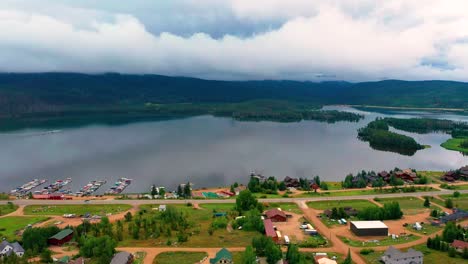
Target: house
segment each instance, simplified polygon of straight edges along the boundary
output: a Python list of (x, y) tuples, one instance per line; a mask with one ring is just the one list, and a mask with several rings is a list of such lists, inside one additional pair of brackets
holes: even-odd
[(458, 171), (459, 178), (466, 180), (468, 179), (468, 166), (463, 166), (465, 167), (461, 167)]
[(217, 252), (215, 258), (211, 258), (210, 260), (210, 264), (232, 264), (233, 262), (232, 254), (225, 248), (222, 248), (221, 250)]
[(462, 253), (465, 248), (468, 248), (468, 242), (463, 241), (459, 240), (454, 240), (451, 245), (453, 247), (458, 251)]
[(265, 219), (263, 220), (265, 231), (266, 236), (270, 237), (274, 240), (272, 241), (278, 242), (279, 240), (278, 236), (277, 235), (276, 231), (273, 226), (271, 219)]
[(62, 230), (58, 233), (48, 239), (48, 243), (52, 245), (55, 245), (60, 246), (71, 240), (73, 236), (73, 230), (68, 228)]
[(111, 264), (129, 264), (133, 263), (134, 257), (131, 253), (123, 251), (115, 254), (110, 263)]
[(158, 211), (162, 212), (166, 211), (166, 205), (162, 204), (163, 205), (159, 205), (158, 210)]
[(259, 179), (257, 180), (261, 183), (262, 183), (266, 181), (267, 179), (267, 177), (257, 173), (251, 173), (250, 177), (253, 178)]
[(315, 263), (320, 264), (336, 264), (338, 263), (334, 260), (330, 259), (326, 256), (315, 256), (314, 259), (315, 259)]
[(442, 177), (442, 180), (450, 182), (452, 182), (459, 179), (459, 176), (457, 172), (455, 171), (450, 171), (446, 172)]
[(286, 187), (291, 187), (296, 188), (300, 187), (300, 183), (299, 179), (295, 178), (292, 178), (288, 176), (287, 175), (283, 181)]
[(419, 178), (417, 178), (417, 174), (410, 169), (406, 169), (402, 171), (395, 171), (394, 173), (395, 177), (399, 178), (406, 181), (415, 181)]
[(452, 214), (451, 214), (444, 216), (440, 219), (442, 223), (452, 222), (452, 221), (454, 222), (468, 218), (468, 212), (460, 209), (454, 209)]
[(11, 243), (5, 240), (0, 243), (0, 256), (8, 256), (14, 253), (18, 256), (21, 257), (24, 255), (25, 251), (21, 245), (17, 242)]
[(275, 208), (270, 210), (269, 210), (265, 212), (266, 217), (272, 221), (273, 222), (285, 222), (287, 221), (287, 217), (285, 213), (281, 210)]
[(384, 253), (382, 257), (381, 256), (381, 261), (385, 264), (423, 264), (423, 253), (410, 248), (407, 252), (403, 252), (397, 249), (392, 246), (390, 246)]
[(246, 186), (242, 185), (239, 186), (235, 188), (234, 187), (235, 195), (239, 195), (241, 191), (246, 190)]

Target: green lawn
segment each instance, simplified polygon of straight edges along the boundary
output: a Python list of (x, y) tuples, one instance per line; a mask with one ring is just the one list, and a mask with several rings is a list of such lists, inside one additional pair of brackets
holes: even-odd
[(9, 200), (9, 195), (5, 193), (0, 193), (0, 200)]
[(27, 217), (21, 216), (15, 217), (10, 216), (6, 217), (0, 218), (0, 238), (6, 237), (8, 239), (13, 239), (17, 238), (16, 236), (16, 232), (25, 228), (30, 224), (33, 224), (44, 221), (48, 219), (47, 217)]
[(342, 189), (342, 185), (341, 182), (327, 182), (329, 181), (326, 182), (328, 186), (329, 191), (330, 190), (340, 190)]
[(427, 221), (425, 225), (424, 223), (421, 230), (416, 230), (412, 227), (413, 223), (409, 223), (409, 224), (406, 228), (407, 230), (423, 235), (427, 234), (428, 235), (435, 233), (444, 229), (441, 227), (433, 226), (429, 223)]
[(89, 213), (94, 216), (95, 214), (103, 216), (109, 213), (113, 214), (123, 212), (128, 210), (132, 207), (130, 205), (122, 204), (110, 204), (102, 205), (85, 204), (81, 205), (29, 205), (24, 208), (25, 215), (57, 215), (70, 214), (83, 215)]
[[(380, 203), (384, 204), (397, 201), (400, 205), (400, 207), (405, 214), (410, 215), (418, 214), (424, 211), (428, 210), (429, 209), (423, 206), (424, 202), (424, 201), (415, 197), (400, 197), (396, 198), (380, 198), (379, 201)], [(432, 205), (428, 208), (431, 209), (439, 209), (433, 205)]]
[(368, 264), (380, 264), (383, 262), (380, 262), (380, 258), (383, 254), (385, 252), (381, 251), (373, 251), (375, 252), (366, 255), (360, 254)]
[(208, 255), (204, 252), (165, 252), (156, 256), (156, 257), (153, 262), (153, 264), (175, 264), (173, 263), (182, 264), (190, 264), (197, 263), (207, 256)]
[[(380, 190), (376, 189), (361, 189), (359, 190), (335, 191), (327, 191), (315, 193), (316, 192), (308, 192), (300, 194), (293, 197), (333, 197), (348, 196), (369, 195), (378, 195), (391, 193), (391, 189), (384, 189)], [(434, 191), (440, 191), (437, 189), (435, 189), (431, 187), (428, 187), (424, 189), (418, 189), (415, 191), (419, 192)]]
[(302, 214), (303, 213), (301, 209), (294, 203), (268, 203), (265, 209), (268, 210), (274, 208), (280, 208), (285, 212), (290, 212), (298, 214)]
[(233, 263), (241, 263), (242, 259), (243, 253), (242, 251), (237, 251), (239, 252), (231, 252), (233, 257)]
[(396, 239), (392, 239), (392, 237), (388, 236), (378, 239), (378, 242), (368, 241), (363, 241), (348, 239), (350, 238), (340, 237), (340, 238), (343, 242), (351, 246), (358, 247), (368, 247), (383, 246), (387, 246), (406, 243), (419, 239), (421, 237), (414, 235), (410, 234), (406, 237), (400, 237)]
[(444, 175), (446, 173), (442, 171), (419, 171), (416, 173), (420, 176), (425, 176), (430, 180), (428, 183), (434, 182), (435, 183), (442, 183), (442, 181), (440, 179), (440, 177)]
[[(461, 194), (460, 197), (456, 198), (452, 196), (454, 195), (441, 195), (441, 198), (445, 199), (449, 198), (452, 199), (453, 203), (453, 206), (464, 210), (468, 210), (468, 194)], [(445, 202), (442, 202), (442, 205), (445, 206)]]
[(465, 153), (468, 153), (468, 149), (461, 147), (460, 145), (463, 141), (468, 140), (468, 139), (464, 138), (450, 138), (445, 142), (440, 145), (445, 149), (457, 151), (467, 154)]
[(17, 210), (18, 206), (11, 203), (4, 205), (0, 205), (0, 216), (8, 214), (13, 212)]
[(357, 210), (360, 210), (367, 207), (378, 207), (375, 204), (367, 200), (331, 200), (329, 201), (319, 201), (307, 202), (307, 205), (312, 208), (320, 210), (330, 209), (334, 207), (351, 207)]
[(424, 263), (427, 264), (438, 264), (442, 263), (447, 264), (457, 264), (468, 263), (468, 260), (462, 258), (458, 256), (454, 258), (449, 257), (447, 252), (443, 252), (427, 248), (426, 244), (422, 244), (414, 247), (412, 247), (416, 250), (423, 252), (424, 256)]

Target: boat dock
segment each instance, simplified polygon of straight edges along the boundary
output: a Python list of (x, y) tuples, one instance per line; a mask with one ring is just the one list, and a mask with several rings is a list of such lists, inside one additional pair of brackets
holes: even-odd
[(15, 189), (10, 191), (10, 194), (19, 196), (24, 195), (31, 191), (33, 189), (47, 182), (47, 180), (45, 179), (40, 179), (42, 180), (36, 179), (33, 180), (25, 184), (21, 186), (20, 186)]
[(102, 185), (106, 184), (106, 181), (104, 180), (93, 180), (95, 181), (90, 181), (87, 185), (83, 186), (77, 193), (76, 191), (76, 196), (87, 196), (92, 194), (98, 190)]
[(115, 182), (113, 186), (107, 191), (106, 190), (106, 194), (118, 194), (122, 193), (125, 189), (127, 187), (131, 184), (132, 179), (124, 178), (120, 178), (119, 180)]

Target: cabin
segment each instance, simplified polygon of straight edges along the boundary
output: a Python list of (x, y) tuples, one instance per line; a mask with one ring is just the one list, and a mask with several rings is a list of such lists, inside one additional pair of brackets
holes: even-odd
[(415, 181), (418, 179), (417, 174), (410, 169), (406, 169), (402, 171), (395, 171), (394, 173), (395, 177), (399, 178), (406, 181)]
[(463, 252), (465, 248), (468, 248), (468, 242), (463, 241), (459, 240), (454, 240), (451, 245), (454, 248), (459, 252)]
[(446, 172), (442, 177), (442, 180), (449, 182), (453, 182), (458, 179), (459, 179), (459, 176), (456, 171), (450, 171)]
[(4, 240), (0, 243), (0, 257), (3, 256), (9, 256), (14, 253), (15, 254), (20, 257), (21, 257), (24, 255), (25, 251), (21, 245), (18, 242), (10, 243), (8, 241)]
[(285, 222), (287, 221), (287, 217), (285, 213), (284, 212), (280, 210), (275, 208), (275, 209), (268, 210), (265, 214), (267, 218), (271, 220), (273, 222)]
[(279, 239), (277, 235), (276, 230), (274, 229), (272, 221), (269, 219), (264, 219), (263, 221), (265, 230), (265, 234), (266, 236), (272, 238), (277, 244), (279, 240)]
[(386, 171), (382, 171), (377, 174), (377, 175), (383, 179), (385, 181), (389, 181), (391, 175)]
[(48, 239), (48, 243), (51, 245), (54, 245), (61, 246), (71, 240), (73, 236), (73, 230), (68, 228), (62, 230), (53, 236)]
[(463, 166), (465, 167), (461, 167), (458, 171), (459, 177), (460, 178), (464, 180), (467, 180), (468, 178), (468, 166)]
[(233, 262), (232, 254), (226, 248), (222, 248), (221, 250), (217, 252), (215, 258), (211, 258), (210, 260), (210, 264), (232, 264)]

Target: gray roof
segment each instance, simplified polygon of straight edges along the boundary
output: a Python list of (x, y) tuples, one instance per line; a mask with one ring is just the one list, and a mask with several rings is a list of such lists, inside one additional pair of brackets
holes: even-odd
[(124, 252), (119, 252), (115, 254), (110, 264), (126, 264), (128, 261), (131, 255), (130, 253), (123, 251)]
[(0, 245), (0, 251), (2, 251), (6, 248), (4, 247), (11, 246), (9, 242), (5, 240), (1, 242)]
[(0, 251), (2, 251), (8, 246), (9, 246), (13, 249), (6, 253), (7, 255), (11, 254), (11, 251), (16, 252), (14, 253), (22, 252), (24, 253), (25, 251), (21, 245), (18, 242), (10, 243), (7, 241), (5, 240), (0, 243)]
[(390, 246), (384, 253), (384, 254), (382, 257), (385, 263), (385, 259), (388, 258), (394, 260), (402, 259), (405, 258), (420, 257), (422, 258), (423, 257), (423, 253), (419, 251), (417, 251), (411, 248), (406, 252), (403, 252), (397, 249), (392, 246)]

